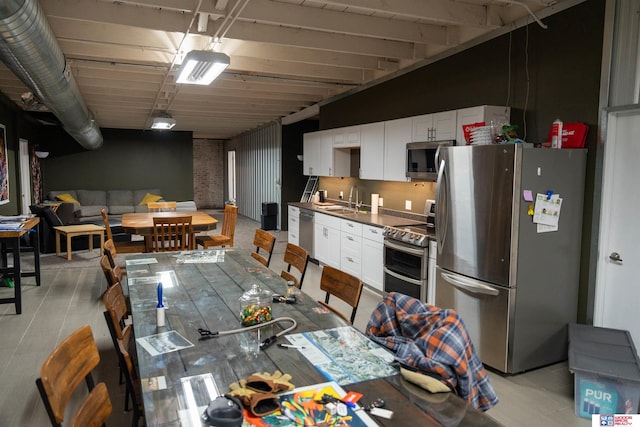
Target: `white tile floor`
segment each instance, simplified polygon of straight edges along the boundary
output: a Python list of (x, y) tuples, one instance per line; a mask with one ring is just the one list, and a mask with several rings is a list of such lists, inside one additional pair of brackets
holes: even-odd
[[(89, 324), (92, 328), (101, 353), (101, 363), (96, 372), (96, 378), (106, 382), (115, 408), (107, 425), (122, 426), (131, 425), (131, 414), (123, 412), (124, 386), (118, 384), (116, 357), (102, 313), (104, 309), (100, 297), (105, 288), (105, 280), (99, 267), (98, 251), (91, 253), (74, 253), (74, 261), (55, 260), (52, 255), (46, 255), (42, 271), (42, 286), (37, 288), (32, 278), (23, 279), (23, 314), (16, 316), (13, 304), (0, 304), (0, 373), (2, 380), (0, 391), (0, 426), (48, 426), (48, 420), (35, 385), (41, 364), (56, 344), (81, 325)], [(491, 380), (501, 402), (487, 413), (506, 426), (589, 426), (591, 421), (577, 417), (574, 413), (573, 390), (573, 377), (568, 370), (565, 362), (518, 375), (505, 376), (490, 371)], [(366, 290), (362, 296), (355, 323), (356, 327), (363, 331), (371, 312), (382, 297)], [(260, 225), (254, 221), (239, 217), (236, 235), (236, 246), (250, 249), (254, 230)], [(324, 296), (319, 289), (320, 267), (310, 263), (302, 290), (316, 300)], [(277, 272), (284, 268), (282, 257), (287, 237), (287, 232), (273, 232), (278, 237), (270, 268)], [(9, 290), (0, 288), (0, 299)]]

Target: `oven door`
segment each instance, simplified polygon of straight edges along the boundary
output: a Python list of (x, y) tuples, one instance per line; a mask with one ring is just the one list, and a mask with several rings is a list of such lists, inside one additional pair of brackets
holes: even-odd
[(405, 244), (389, 239), (385, 239), (384, 244), (384, 290), (387, 292), (398, 292), (426, 301), (427, 290), (428, 254), (428, 249)]

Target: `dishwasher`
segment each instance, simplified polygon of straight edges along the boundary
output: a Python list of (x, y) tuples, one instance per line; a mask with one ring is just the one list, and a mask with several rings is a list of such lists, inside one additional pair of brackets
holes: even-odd
[(309, 210), (304, 209), (300, 209), (299, 216), (299, 245), (306, 250), (309, 254), (310, 258), (314, 258), (314, 212)]

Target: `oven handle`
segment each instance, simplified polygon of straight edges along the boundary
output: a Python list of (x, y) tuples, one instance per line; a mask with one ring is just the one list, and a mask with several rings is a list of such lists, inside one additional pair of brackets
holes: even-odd
[(420, 280), (418, 280), (404, 276), (390, 270), (386, 267), (383, 267), (383, 269), (384, 273), (388, 274), (393, 277), (406, 282), (410, 283), (417, 286), (423, 286), (424, 282)]
[(396, 244), (389, 240), (385, 239), (384, 242), (384, 246), (403, 252), (422, 257), (426, 254), (424, 248), (418, 249), (417, 249), (413, 247), (409, 247), (404, 245), (400, 245)]
[(442, 278), (453, 286), (459, 288), (475, 293), (485, 294), (492, 296), (496, 296), (500, 293), (498, 290), (489, 286), (483, 284), (479, 282), (468, 279), (461, 279), (454, 276), (448, 273), (441, 273)]

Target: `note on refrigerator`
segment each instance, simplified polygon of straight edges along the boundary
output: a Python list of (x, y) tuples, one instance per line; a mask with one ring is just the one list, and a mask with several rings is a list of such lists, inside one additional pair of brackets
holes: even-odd
[(538, 193), (536, 196), (536, 200), (534, 210), (533, 222), (538, 224), (538, 233), (542, 232), (557, 231), (561, 211), (562, 199), (558, 194), (554, 194), (549, 198), (544, 194)]

